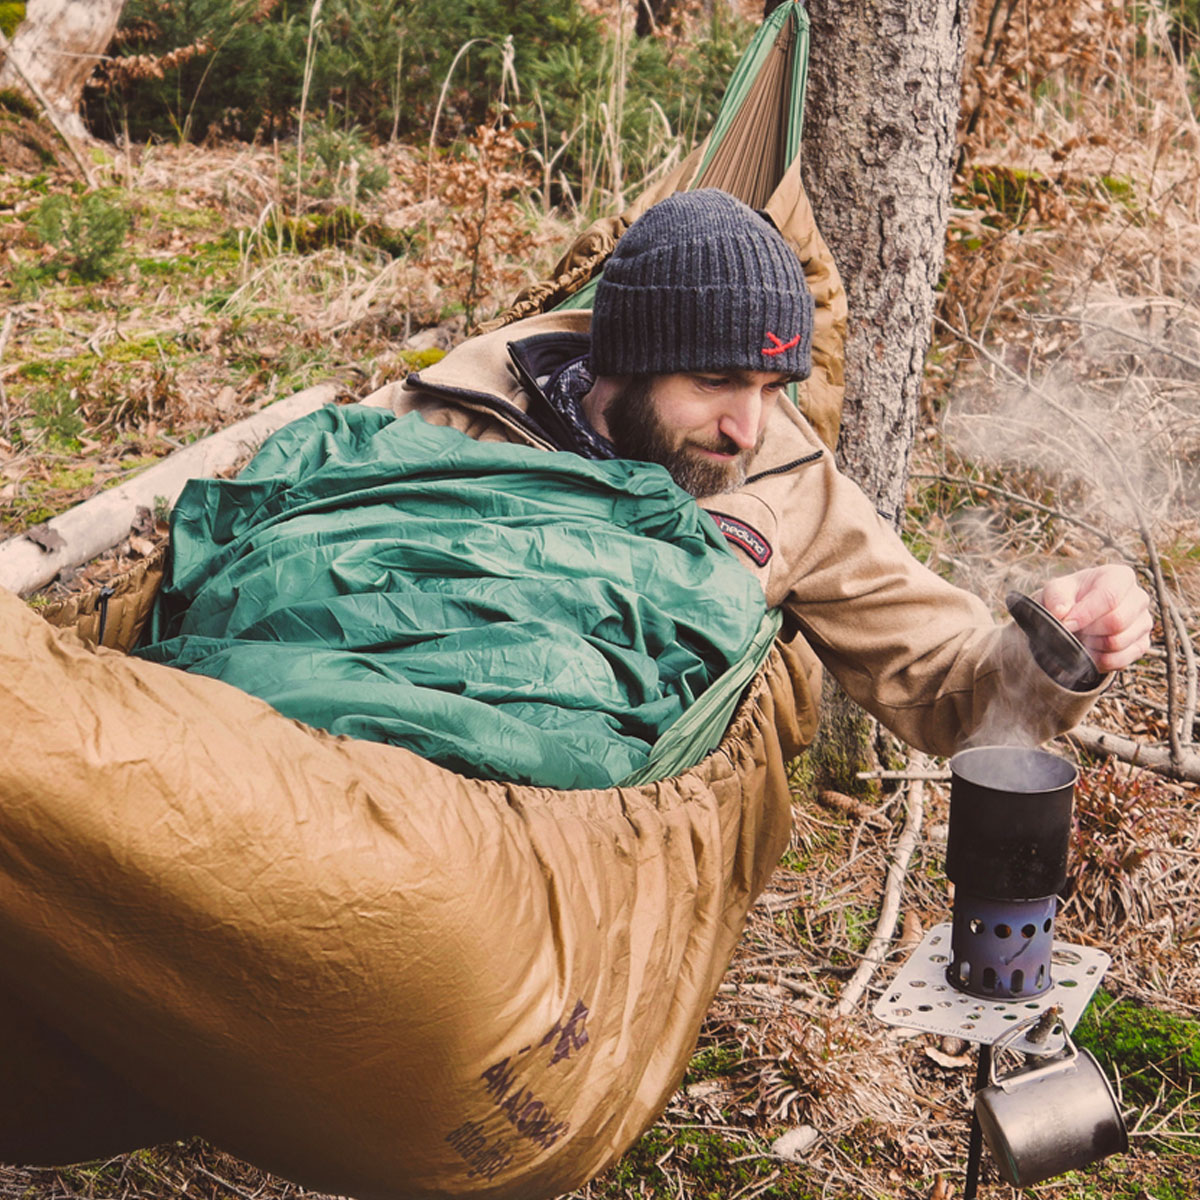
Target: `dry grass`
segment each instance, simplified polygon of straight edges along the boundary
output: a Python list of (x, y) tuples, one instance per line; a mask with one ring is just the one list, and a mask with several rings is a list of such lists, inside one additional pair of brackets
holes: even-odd
[[(338, 178), (296, 213), (284, 154), (278, 147), (152, 147), (115, 154), (102, 169), (112, 202), (133, 217), (124, 260), (109, 278), (84, 284), (53, 268), (53, 247), (38, 244), (33, 225), (42, 196), (21, 170), (0, 171), (0, 248), (13, 268), (0, 338), (0, 529), (10, 534), (36, 523), (152, 460), (312, 383), (334, 379), (350, 394), (363, 395), (414, 368), (432, 345), (443, 349), (508, 301), (518, 288), (546, 273), (571, 231), (569, 223), (535, 214), (525, 198), (530, 180), (510, 133), (485, 130), (430, 165), (422, 153), (395, 144), (373, 152), (387, 182), (379, 192), (359, 197)], [(51, 176), (43, 187), (65, 189), (70, 179)], [(425, 330), (417, 347), (407, 339)]]

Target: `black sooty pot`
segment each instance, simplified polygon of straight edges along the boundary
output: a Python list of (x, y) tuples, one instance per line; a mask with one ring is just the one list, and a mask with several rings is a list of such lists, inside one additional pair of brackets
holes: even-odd
[(1065, 883), (1076, 769), (1071, 763), (1045, 751), (1021, 747), (993, 746), (965, 750), (951, 759), (951, 806), (946, 871), (956, 885), (948, 981), (958, 989), (983, 998), (1016, 999), (1040, 995), (1052, 986), (1051, 961), (1056, 895)]

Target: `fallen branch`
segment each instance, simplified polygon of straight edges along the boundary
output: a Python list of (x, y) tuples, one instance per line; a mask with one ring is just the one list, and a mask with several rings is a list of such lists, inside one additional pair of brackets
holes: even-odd
[(174, 453), (122, 485), (100, 493), (45, 523), (51, 534), (57, 535), (56, 549), (46, 549), (44, 538), (40, 545), (21, 533), (0, 544), (0, 586), (25, 596), (50, 582), (63, 568), (81, 565), (121, 541), (129, 532), (139, 507), (154, 508), (161, 498), (172, 505), (189, 479), (214, 475), (236, 463), (241, 456), (257, 449), (265, 438), (285, 424), (336, 400), (340, 388), (333, 383), (314, 386), (266, 407), (258, 413)]
[(1103, 544), (1125, 556), (1124, 552), (1111, 536), (1093, 524), (1064, 511), (1033, 500), (1026, 496), (992, 484), (962, 476), (939, 473), (911, 472), (910, 479), (928, 479), (966, 487), (983, 489), (999, 496), (1067, 522), (1091, 534)]
[(933, 782), (948, 782), (951, 778), (951, 773), (948, 769), (940, 770), (935, 769), (923, 770), (879, 770), (863, 771), (856, 773), (855, 779), (864, 781), (873, 780), (910, 782), (914, 781)]
[(1091, 726), (1081, 725), (1066, 735), (1088, 753), (1111, 756), (1180, 781), (1200, 783), (1200, 752), (1191, 749), (1183, 750), (1177, 760), (1170, 749), (1157, 745), (1151, 745)]
[(13, 54), (11, 44), (4, 32), (0, 29), (0, 51), (40, 106), (47, 119), (67, 148), (90, 188), (95, 186), (95, 179), (89, 167), (74, 142), (61, 123), (51, 103), (42, 90), (27, 74), (17, 55)]
[(1184, 674), (1184, 700), (1178, 723), (1178, 736), (1182, 742), (1192, 742), (1197, 704), (1197, 663), (1186, 621), (1174, 596), (1167, 594), (1171, 618), (1175, 624), (1183, 660)]
[[(916, 778), (911, 781), (907, 794), (906, 822), (889, 865), (879, 919), (874, 933), (861, 962), (843, 990), (836, 1009), (838, 1015), (848, 1015), (864, 992), (875, 972), (885, 959), (898, 918), (903, 887), (909, 863), (921, 833), (925, 794), (924, 780)], [(915, 754), (913, 760), (917, 771), (923, 770), (925, 763), (924, 755)]]

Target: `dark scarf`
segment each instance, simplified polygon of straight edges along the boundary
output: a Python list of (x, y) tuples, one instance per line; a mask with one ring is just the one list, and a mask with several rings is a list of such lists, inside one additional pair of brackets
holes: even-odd
[(610, 442), (596, 431), (587, 419), (582, 407), (582, 401), (595, 383), (595, 378), (589, 368), (587, 355), (582, 355), (563, 364), (546, 380), (543, 389), (547, 401), (563, 420), (574, 443), (572, 448), (583, 457), (594, 460), (605, 460), (615, 458), (616, 454)]

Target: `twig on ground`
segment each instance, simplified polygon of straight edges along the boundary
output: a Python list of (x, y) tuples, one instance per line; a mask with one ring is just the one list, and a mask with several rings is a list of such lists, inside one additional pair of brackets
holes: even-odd
[(789, 976), (780, 975), (775, 977), (775, 981), (781, 986), (795, 994), (807, 999), (826, 1000), (825, 994), (818, 989)]
[(951, 774), (948, 769), (938, 770), (939, 769), (921, 770), (907, 769), (909, 770), (881, 770), (863, 771), (856, 773), (855, 779), (864, 781), (871, 780), (909, 782), (915, 781), (932, 782), (945, 782), (951, 780)]
[(253, 1200), (253, 1194), (225, 1179), (198, 1163), (193, 1162), (190, 1168), (203, 1175), (230, 1191), (246, 1200)]
[[(753, 1200), (778, 1181), (782, 1173), (779, 1169), (775, 1169), (771, 1174), (761, 1181), (748, 1184), (731, 1196), (730, 1200)], [(745, 1161), (741, 1159), (735, 1161)]]
[[(925, 793), (924, 781), (914, 778), (907, 789), (906, 822), (889, 865), (879, 920), (863, 959), (844, 989), (836, 1009), (838, 1015), (846, 1015), (851, 1012), (877, 969), (882, 963), (892, 938), (899, 913), (901, 896), (909, 862), (919, 839), (923, 817)], [(917, 771), (921, 770), (925, 760), (923, 755), (914, 754)]]
[(1110, 755), (1122, 760), (1184, 782), (1200, 783), (1200, 752), (1192, 750), (1181, 750), (1177, 759), (1169, 749), (1154, 745), (1148, 745), (1096, 727), (1081, 725), (1072, 730), (1067, 736), (1078, 743), (1085, 751), (1094, 754)]
[(1197, 666), (1195, 654), (1185, 619), (1174, 596), (1167, 594), (1171, 618), (1175, 624), (1184, 666), (1184, 698), (1182, 708), (1178, 721), (1178, 736), (1182, 742), (1192, 743), (1197, 702)]

